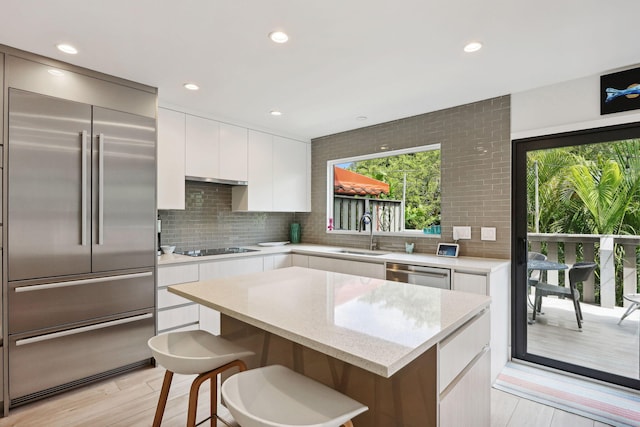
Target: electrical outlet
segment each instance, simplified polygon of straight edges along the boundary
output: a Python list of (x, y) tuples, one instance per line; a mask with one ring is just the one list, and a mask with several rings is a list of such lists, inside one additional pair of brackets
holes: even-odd
[(471, 227), (469, 226), (454, 226), (453, 229), (453, 240), (470, 239), (471, 239)]
[(496, 241), (496, 228), (494, 227), (481, 227), (481, 240), (486, 241)]

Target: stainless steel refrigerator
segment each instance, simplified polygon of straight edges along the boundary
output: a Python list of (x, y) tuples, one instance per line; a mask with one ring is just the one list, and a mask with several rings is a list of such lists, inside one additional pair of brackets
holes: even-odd
[(8, 153), (8, 234), (7, 257), (8, 261), (9, 395), (12, 405), (23, 403), (76, 385), (149, 362), (150, 355), (145, 342), (154, 334), (155, 196), (155, 147), (156, 135), (154, 119), (15, 89), (9, 89)]

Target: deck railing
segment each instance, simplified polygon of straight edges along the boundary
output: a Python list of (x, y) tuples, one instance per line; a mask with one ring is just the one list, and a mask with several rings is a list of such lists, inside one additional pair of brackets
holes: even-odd
[[(638, 293), (638, 270), (637, 249), (640, 244), (640, 236), (608, 235), (547, 234), (539, 233), (528, 233), (529, 250), (544, 253), (549, 260), (562, 262), (570, 266), (579, 261), (595, 261), (598, 265), (598, 281), (593, 274), (583, 285), (582, 298), (584, 302), (595, 303), (599, 294), (599, 302), (601, 307), (612, 308), (620, 303), (622, 295)], [(561, 283), (568, 283), (568, 270), (547, 272), (547, 282), (555, 284)], [(616, 261), (616, 251), (623, 254), (621, 261)], [(629, 304), (624, 299), (623, 304)]]
[(403, 202), (399, 200), (360, 198), (348, 196), (334, 196), (334, 229), (339, 230), (358, 230), (360, 219), (365, 212), (372, 212), (374, 231), (402, 231), (404, 223), (404, 215)]

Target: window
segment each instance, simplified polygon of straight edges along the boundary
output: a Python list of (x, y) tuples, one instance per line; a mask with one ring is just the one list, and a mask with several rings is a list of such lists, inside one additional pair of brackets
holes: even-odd
[[(327, 232), (359, 232), (363, 221), (363, 228), (368, 229), (370, 221), (376, 234), (438, 234), (441, 216), (440, 189), (440, 144), (419, 147), (356, 157), (332, 160), (327, 162), (328, 191), (327, 212)], [(363, 217), (367, 212), (371, 219)]]

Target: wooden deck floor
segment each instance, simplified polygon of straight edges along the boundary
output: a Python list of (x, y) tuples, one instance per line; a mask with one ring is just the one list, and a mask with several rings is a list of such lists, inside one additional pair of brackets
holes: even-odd
[(640, 310), (638, 310), (624, 320), (621, 325), (616, 324), (626, 309), (619, 307), (608, 309), (588, 304), (581, 304), (584, 318), (582, 332), (579, 331), (571, 301), (567, 299), (559, 299), (552, 297), (543, 298), (542, 316), (537, 316), (535, 323), (528, 326), (528, 352), (534, 354), (636, 379), (640, 378)]

